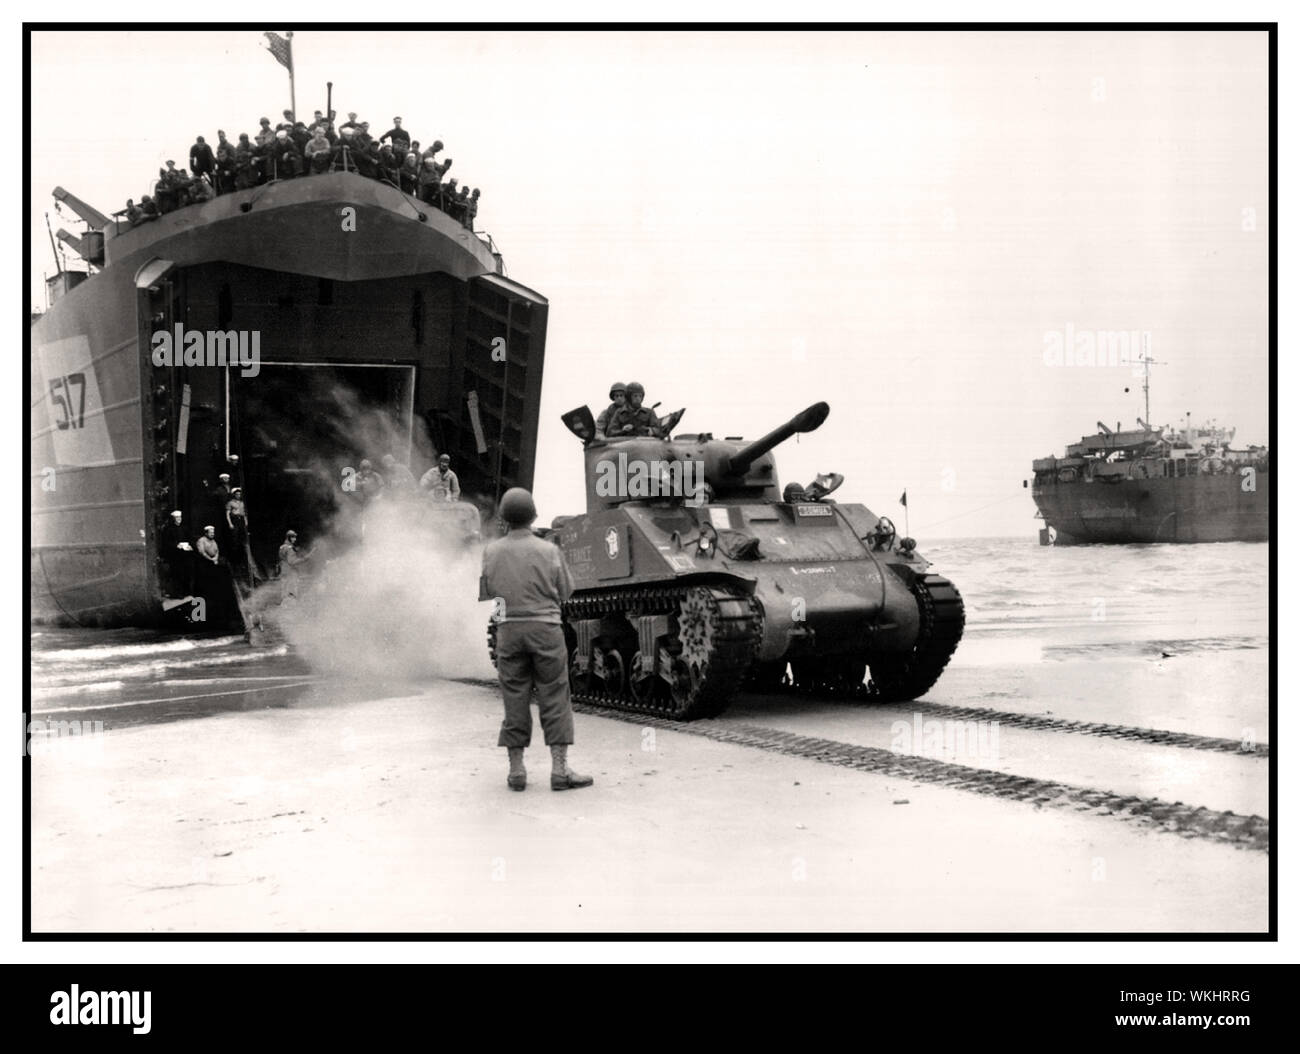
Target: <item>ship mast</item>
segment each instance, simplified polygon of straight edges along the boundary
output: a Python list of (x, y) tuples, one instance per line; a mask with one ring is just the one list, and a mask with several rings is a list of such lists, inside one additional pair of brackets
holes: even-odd
[(1148, 350), (1145, 347), (1140, 361), (1144, 368), (1144, 380), (1143, 384), (1144, 402), (1144, 421), (1149, 430), (1151, 427), (1151, 422), (1149, 396), (1150, 365), (1166, 364), (1150, 357)]

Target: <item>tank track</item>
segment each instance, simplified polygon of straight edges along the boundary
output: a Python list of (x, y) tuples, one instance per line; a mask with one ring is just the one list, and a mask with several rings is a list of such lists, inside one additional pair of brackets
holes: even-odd
[(884, 659), (871, 664), (871, 678), (866, 687), (866, 697), (883, 702), (910, 701), (923, 695), (937, 682), (961, 639), (964, 629), (964, 603), (956, 587), (944, 577), (934, 573), (915, 578), (911, 588), (920, 609), (921, 623), (916, 642), (908, 654)]
[[(687, 585), (683, 586), (631, 587), (571, 598), (564, 607), (565, 620), (593, 619), (625, 611), (631, 619), (641, 615), (673, 615), (679, 618), (676, 656), (693, 666), (692, 686), (679, 697), (662, 691), (645, 700), (634, 697), (629, 684), (619, 693), (574, 686), (573, 699), (585, 704), (685, 721), (720, 714), (739, 689), (760, 644), (762, 623), (758, 606), (753, 598), (728, 587), (712, 585)], [(695, 613), (695, 620), (684, 628), (680, 623), (684, 603)]]
[[(720, 585), (687, 585), (655, 587), (627, 587), (572, 597), (563, 607), (571, 657), (575, 648), (568, 623), (625, 613), (634, 626), (637, 616), (662, 615), (678, 617), (678, 634), (669, 650), (691, 671), (689, 688), (675, 694), (660, 689), (639, 700), (630, 688), (630, 656), (623, 656), (627, 672), (621, 691), (613, 692), (571, 683), (572, 699), (583, 704), (684, 721), (720, 714), (743, 684), (744, 677), (757, 652), (761, 638), (762, 619), (758, 605), (752, 597)], [(488, 625), (489, 653), (495, 666), (495, 624)], [(691, 614), (689, 621), (683, 619), (683, 604)]]

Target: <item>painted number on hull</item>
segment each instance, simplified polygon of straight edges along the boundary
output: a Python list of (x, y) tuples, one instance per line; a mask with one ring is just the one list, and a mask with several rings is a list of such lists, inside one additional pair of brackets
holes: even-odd
[[(115, 379), (118, 388), (131, 389), (135, 364), (131, 360), (130, 345), (122, 346), (120, 357), (111, 350), (102, 354), (103, 365), (94, 367), (92, 349), (87, 335), (79, 335), (36, 346), (34, 364), (39, 367), (40, 380), (34, 387), (33, 396), (42, 396), (46, 407), (45, 424), (33, 430), (33, 439), (40, 437), (51, 446), (34, 455), (54, 467), (110, 464), (115, 456), (100, 388), (101, 377)], [(139, 413), (130, 402), (118, 403), (129, 413)]]
[(58, 412), (55, 422), (57, 428), (62, 431), (84, 427), (85, 411), (85, 393), (86, 385), (84, 373), (77, 372), (50, 380), (51, 399)]

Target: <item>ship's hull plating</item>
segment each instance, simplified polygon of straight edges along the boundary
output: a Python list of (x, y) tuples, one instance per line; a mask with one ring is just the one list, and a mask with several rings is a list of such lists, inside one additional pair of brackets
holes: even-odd
[(1034, 485), (1033, 498), (1041, 513), (1051, 541), (1058, 545), (1109, 543), (1191, 543), (1241, 541), (1266, 541), (1270, 539), (1271, 472), (1253, 469), (1247, 476), (1232, 473), (1210, 476), (1082, 481)]

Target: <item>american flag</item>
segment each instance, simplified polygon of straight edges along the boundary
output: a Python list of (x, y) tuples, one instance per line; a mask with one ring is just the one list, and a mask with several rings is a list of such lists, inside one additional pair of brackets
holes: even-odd
[(292, 61), (289, 41), (275, 33), (268, 31), (264, 33), (268, 41), (270, 52), (279, 63), (292, 71)]

